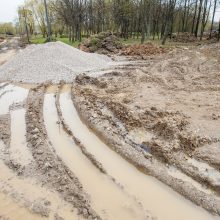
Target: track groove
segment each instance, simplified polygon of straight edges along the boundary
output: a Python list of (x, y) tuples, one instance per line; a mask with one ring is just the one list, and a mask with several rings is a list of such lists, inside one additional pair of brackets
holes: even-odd
[(30, 148), (32, 152), (33, 157), (37, 166), (37, 172), (41, 175), (42, 183), (50, 188), (54, 188), (64, 199), (78, 209), (79, 214), (87, 218), (100, 219), (94, 212), (91, 208), (89, 203), (84, 192), (81, 184), (76, 176), (70, 171), (68, 167), (64, 165), (60, 158), (53, 152), (51, 147), (47, 139), (47, 133), (44, 125), (43, 114), (44, 92), (45, 94), (46, 86), (41, 84), (39, 87), (31, 89), (28, 96), (27, 101), (26, 123), (27, 135), (27, 139)]

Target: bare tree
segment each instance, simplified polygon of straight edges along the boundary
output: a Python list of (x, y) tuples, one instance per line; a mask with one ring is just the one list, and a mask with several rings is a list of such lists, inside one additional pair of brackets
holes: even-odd
[(212, 33), (214, 22), (215, 15), (217, 6), (217, 0), (214, 0), (214, 5), (212, 18), (210, 32), (209, 36), (210, 40), (212, 36)]
[(195, 37), (199, 36), (198, 35), (199, 26), (200, 22), (202, 9), (203, 1), (204, 0), (200, 0), (199, 8), (198, 15), (196, 23), (195, 33)]

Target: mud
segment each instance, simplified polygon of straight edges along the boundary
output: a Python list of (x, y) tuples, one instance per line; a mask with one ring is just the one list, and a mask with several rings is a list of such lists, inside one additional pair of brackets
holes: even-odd
[(20, 41), (19, 38), (15, 37), (13, 38), (9, 38), (4, 42), (0, 44), (0, 65), (4, 64), (6, 62), (12, 58), (21, 48), (21, 46), (22, 46)]
[[(74, 108), (69, 93), (62, 93), (60, 99), (61, 107), (65, 121), (76, 135), (82, 142), (89, 152), (91, 152), (103, 165), (111, 176), (118, 182), (123, 185), (123, 189), (130, 194), (135, 196), (143, 205), (143, 206), (148, 208), (155, 217), (159, 219), (190, 219), (194, 218), (205, 219), (214, 218), (211, 216), (206, 215), (205, 210), (204, 212), (199, 209), (195, 208), (193, 204), (183, 198), (179, 196), (166, 186), (155, 179), (140, 172), (133, 166), (127, 162), (116, 153), (109, 148), (84, 124), (80, 121), (78, 114)], [(155, 200), (156, 196), (160, 198), (160, 200)], [(166, 201), (166, 206), (164, 206), (164, 201)]]
[[(100, 172), (95, 165), (94, 167), (89, 158), (88, 159), (75, 144), (66, 134), (62, 129), (56, 122), (58, 117), (55, 112), (56, 112), (55, 99), (52, 95), (47, 95), (45, 99), (46, 100), (44, 110), (44, 114), (49, 116), (45, 121), (49, 136), (53, 146), (57, 153), (62, 159), (67, 166), (76, 174), (83, 186), (86, 191), (90, 196), (91, 203), (92, 207), (96, 210), (103, 219), (152, 219), (147, 212), (145, 213), (144, 209), (131, 197), (124, 192), (118, 185), (113, 182), (111, 178), (104, 173)], [(61, 147), (65, 145), (65, 148)]]
[(107, 174), (106, 170), (104, 168), (100, 162), (93, 156), (95, 155), (90, 154), (85, 147), (81, 142), (80, 140), (76, 138), (71, 130), (67, 124), (65, 122), (62, 113), (59, 100), (60, 98), (60, 93), (63, 89), (63, 84), (61, 84), (58, 89), (58, 90), (56, 94), (56, 100), (55, 105), (56, 103), (57, 112), (59, 119), (59, 123), (61, 123), (64, 130), (73, 140), (76, 145), (80, 148), (82, 152), (102, 173)]
[(5, 114), (9, 113), (10, 107), (11, 106), (13, 106), (18, 105), (22, 103), (24, 104), (26, 97), (27, 99), (28, 91), (30, 90), (22, 88), (11, 84), (7, 85), (7, 83), (5, 87), (0, 90), (1, 94), (5, 93), (0, 99), (0, 106), (1, 106), (0, 110), (0, 114)]
[(132, 58), (114, 57), (120, 64), (108, 70), (98, 72), (90, 78), (91, 73), (78, 76), (72, 86), (61, 83), (57, 85), (48, 84), (42, 85), (11, 84), (7, 82), (0, 83), (0, 219), (46, 219), (50, 220), (75, 219), (148, 219), (158, 218), (162, 220), (191, 219), (199, 219), (203, 220), (220, 219), (220, 192), (219, 147), (220, 137), (219, 122), (220, 118), (219, 93), (220, 85), (219, 80), (219, 44), (187, 48), (177, 48), (166, 54), (155, 55), (143, 61)]
[[(61, 215), (67, 219), (71, 218), (71, 216), (75, 219), (80, 219), (77, 215), (76, 210), (73, 210), (71, 206), (63, 201), (59, 196), (59, 195), (50, 189), (42, 187), (41, 185), (32, 178), (28, 177), (24, 179), (18, 176), (1, 162), (0, 163), (1, 168), (0, 187), (1, 187), (0, 194), (0, 198), (1, 204), (5, 204), (1, 210), (1, 214), (7, 213), (6, 216), (12, 214), (14, 217), (11, 219), (16, 219), (20, 218), (19, 214), (23, 208), (24, 209), (27, 210), (20, 219), (53, 219), (55, 215)], [(7, 200), (8, 200), (14, 203), (7, 203)], [(17, 207), (17, 211), (13, 209)], [(30, 217), (31, 212), (32, 216)]]
[(4, 114), (6, 115), (0, 115), (0, 138), (4, 143), (7, 147), (8, 145), (9, 147), (11, 134), (10, 129), (10, 115), (8, 114)]
[(26, 119), (27, 135), (28, 147), (32, 150), (32, 155), (35, 160), (38, 172), (41, 176), (43, 185), (46, 185), (47, 187), (55, 189), (65, 200), (73, 205), (73, 207), (77, 208), (79, 214), (87, 218), (97, 219), (99, 218), (91, 208), (87, 197), (83, 190), (82, 186), (78, 179), (62, 162), (58, 155), (54, 153), (47, 139), (47, 134), (46, 130), (44, 126), (43, 113), (43, 107), (45, 88), (46, 90), (45, 84), (34, 89), (30, 90), (27, 100), (27, 108)]
[[(190, 49), (181, 49), (181, 51), (174, 51), (168, 55), (161, 55), (151, 60), (148, 65), (128, 71), (126, 69), (114, 74), (109, 73), (94, 79), (94, 78), (83, 75), (79, 76), (73, 85), (72, 94), (72, 98), (79, 113), (87, 124), (108, 144), (117, 152), (141, 170), (156, 177), (195, 203), (214, 213), (219, 214), (219, 184), (216, 180), (219, 171), (211, 168), (212, 172), (204, 174), (204, 170), (200, 169), (200, 160), (196, 165), (191, 163), (190, 158), (202, 158), (201, 154), (198, 153), (200, 149), (208, 149), (209, 146), (219, 145), (219, 136), (217, 130), (214, 134), (212, 129), (217, 129), (218, 117), (213, 117), (219, 115), (218, 101), (219, 97), (218, 89), (219, 86), (217, 78), (219, 71), (219, 64), (214, 56), (210, 60), (210, 53), (208, 58), (201, 47)], [(173, 166), (177, 168), (178, 172), (191, 177), (193, 181), (187, 181), (181, 178), (177, 175), (170, 175), (169, 168)], [(199, 103), (209, 103), (206, 105), (198, 104), (198, 110), (190, 107), (191, 102), (191, 98)], [(210, 118), (206, 116), (209, 111), (210, 109), (214, 116)], [(206, 161), (209, 161), (210, 165), (214, 164), (206, 155)], [(199, 99), (194, 98), (200, 94)], [(209, 98), (212, 93), (213, 100)], [(210, 75), (205, 74), (209, 70)], [(203, 131), (199, 129), (203, 125)], [(210, 88), (211, 81), (214, 82)], [(196, 184), (191, 184), (194, 180)], [(199, 114), (195, 115), (196, 110)], [(163, 58), (162, 63), (160, 58)]]

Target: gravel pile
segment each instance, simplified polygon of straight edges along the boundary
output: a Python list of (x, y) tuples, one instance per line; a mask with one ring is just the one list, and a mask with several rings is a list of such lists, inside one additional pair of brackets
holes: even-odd
[(6, 63), (0, 67), (0, 81), (6, 81), (8, 80), (17, 82), (36, 83), (41, 83), (47, 81), (51, 81), (54, 83), (58, 83), (61, 79), (67, 82), (71, 82), (77, 74), (88, 71), (96, 71), (107, 68), (113, 63), (110, 58), (106, 56), (97, 54), (92, 54), (84, 52), (65, 44), (61, 42), (52, 42), (47, 44), (37, 45), (32, 45), (28, 47), (19, 53)]

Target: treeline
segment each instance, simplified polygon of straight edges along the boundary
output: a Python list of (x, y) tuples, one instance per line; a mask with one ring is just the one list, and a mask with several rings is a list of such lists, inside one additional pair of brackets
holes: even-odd
[[(216, 28), (214, 19), (220, 0), (47, 0), (48, 15), (45, 14), (45, 0), (27, 0), (25, 5), (19, 9), (19, 20), (20, 30), (24, 32), (27, 27), (31, 35), (40, 31), (44, 36), (48, 35), (47, 23), (50, 25), (52, 34), (58, 35), (68, 34), (70, 41), (81, 40), (83, 36), (87, 36), (104, 31), (110, 30), (124, 38), (137, 37), (141, 37), (142, 42), (149, 37), (162, 39), (164, 44), (166, 39), (174, 33), (189, 32), (198, 37), (203, 38), (204, 32), (208, 32), (211, 39), (214, 29), (220, 30), (220, 21)], [(49, 21), (46, 20), (47, 16)]]
[(16, 30), (13, 24), (14, 23), (7, 22), (9, 23), (0, 23), (0, 34), (3, 35), (14, 35), (16, 32)]

